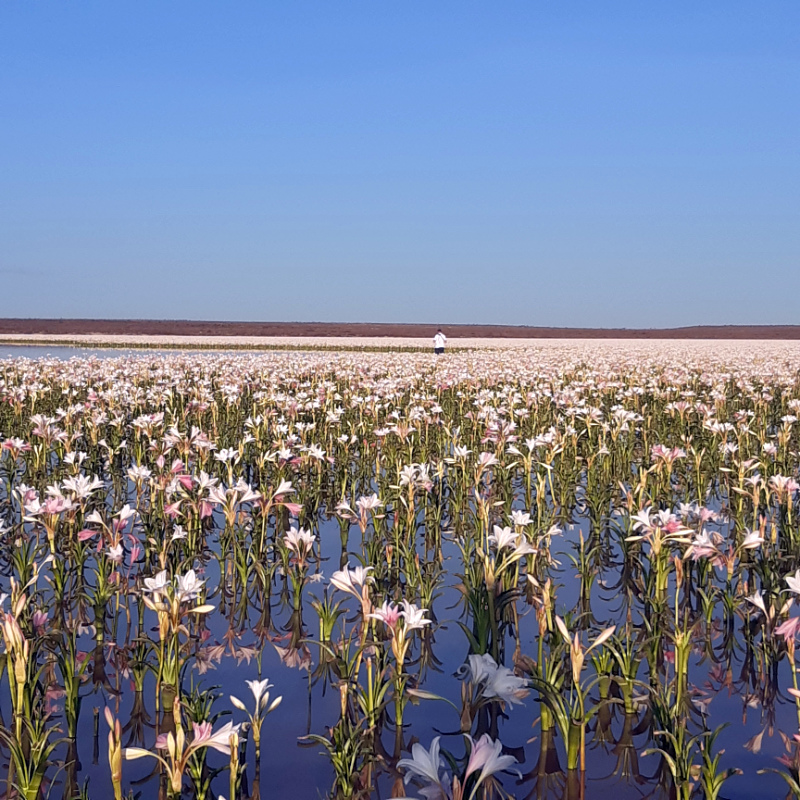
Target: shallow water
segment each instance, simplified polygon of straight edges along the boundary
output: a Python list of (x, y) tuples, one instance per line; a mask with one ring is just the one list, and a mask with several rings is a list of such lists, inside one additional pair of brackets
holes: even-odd
[(62, 346), (16, 345), (8, 345), (0, 344), (0, 359), (28, 358), (32, 359), (45, 358), (54, 358), (64, 360), (72, 358), (110, 358), (130, 355), (133, 351), (124, 349), (98, 348), (81, 348)]
[[(284, 665), (275, 647), (268, 642), (261, 646), (251, 627), (258, 615), (251, 609), (247, 622), (238, 624), (234, 647), (254, 647), (261, 655), (260, 671), (255, 656), (243, 661), (228, 653), (195, 680), (207, 688), (217, 686), (223, 694), (219, 707), (226, 708), (229, 693), (248, 701), (244, 681), (268, 676), (284, 702), (264, 722), (261, 771), (262, 797), (323, 797), (333, 774), (319, 747), (301, 739), (336, 723), (339, 713), (339, 692), (304, 670)], [(764, 737), (759, 755), (744, 749), (744, 742), (763, 728), (758, 709), (747, 709), (741, 693), (735, 689), (717, 692), (708, 710), (711, 727), (728, 724), (717, 743), (724, 751), (723, 766), (739, 766), (745, 774), (726, 783), (724, 798), (781, 797), (784, 783), (776, 774), (757, 775), (757, 770), (773, 766), (784, 749), (778, 735)], [(658, 767), (657, 756), (639, 757), (639, 778), (624, 775), (623, 763), (654, 743), (647, 732), (633, 737), (631, 748), (619, 747), (615, 742), (623, 727), (624, 716), (613, 708), (610, 731), (603, 743), (590, 733), (588, 744), (586, 797), (638, 798), (655, 791), (655, 797), (667, 797), (652, 778)], [(446, 545), (444, 590), (433, 606), (436, 623), (432, 648), (437, 664), (426, 672), (420, 686), (459, 705), (461, 682), (456, 675), (470, 650), (457, 621), (464, 619), (453, 573), (461, 565), (457, 547)], [(79, 784), (88, 778), (94, 798), (94, 785), (111, 785), (105, 755), (105, 726), (101, 718), (99, 740), (95, 738), (95, 716), (108, 704), (123, 722), (129, 719), (133, 698), (133, 684), (110, 667), (110, 643), (125, 646), (124, 625), (118, 636), (107, 639), (104, 654), (109, 666), (109, 687), (85, 686), (77, 751)], [(514, 706), (500, 723), (500, 734), (505, 747), (519, 759), (517, 767), (528, 778), (520, 783), (511, 777), (503, 782), (514, 797), (562, 797), (564, 774), (551, 775), (547, 781), (537, 780), (536, 770), (540, 754), (540, 734), (534, 723), (540, 714), (534, 692), (519, 706)], [(459, 756), (463, 753), (457, 712), (443, 702), (425, 701), (409, 708), (405, 718), (407, 743), (417, 740), (428, 746), (433, 735), (443, 735), (443, 745)], [(564, 616), (579, 602), (574, 571), (565, 565), (585, 523), (567, 532), (554, 554), (563, 566), (553, 574), (559, 585), (556, 612)], [(341, 553), (336, 522), (321, 522), (319, 529), (321, 571), (328, 576), (339, 564)], [(144, 797), (156, 797), (158, 781), (150, 761), (125, 763), (125, 782), (144, 791)], [(599, 587), (592, 594), (592, 609), (602, 626), (622, 621), (618, 596)], [(151, 748), (155, 738), (154, 679), (151, 674), (144, 684), (148, 713), (143, 742), (123, 742)], [(520, 625), (521, 651), (534, 654), (538, 636), (535, 616), (529, 608)], [(212, 636), (208, 644), (222, 644), (232, 628), (219, 611), (207, 619)], [(782, 700), (774, 709), (775, 729), (791, 730), (796, 721), (794, 706)], [(691, 660), (692, 682), (705, 689), (709, 667), (698, 653)], [(312, 594), (319, 595), (322, 584), (309, 585), (303, 612), (312, 636), (317, 618), (309, 603)], [(273, 623), (276, 636), (281, 636), (289, 617), (277, 608)], [(215, 563), (203, 576), (211, 587), (218, 585), (218, 571)], [(90, 633), (81, 638), (80, 647), (91, 653), (96, 643)], [(384, 775), (377, 796), (389, 796), (392, 781)], [(348, 547), (359, 555), (360, 534), (356, 528)], [(0, 703), (4, 720), (12, 714), (7, 696)], [(785, 661), (780, 675), (783, 687), (791, 684)], [(315, 647), (311, 647), (312, 673), (319, 661)], [(219, 593), (211, 593), (207, 601), (220, 605)], [(604, 575), (609, 582), (616, 574), (611, 568)], [(509, 657), (515, 642), (508, 640)], [(355, 602), (346, 603), (355, 613)]]
[[(322, 596), (326, 583), (309, 581), (303, 589), (302, 627), (288, 605), (287, 581), (278, 574), (270, 586), (271, 620), (259, 631), (260, 612), (252, 598), (243, 608), (231, 607), (230, 576), (219, 574), (227, 554), (220, 551), (219, 534), (226, 529), (224, 517), (216, 510), (206, 537), (211, 552), (193, 562), (210, 588), (206, 600), (215, 606), (193, 643), (195, 657), (183, 678), (183, 690), (200, 681), (204, 687), (218, 686), (222, 696), (213, 710), (228, 713), (231, 693), (252, 706), (244, 681), (268, 676), (284, 702), (264, 721), (260, 782), (262, 798), (325, 797), (334, 774), (320, 746), (303, 739), (307, 734), (323, 734), (340, 719), (340, 695), (330, 681), (319, 675), (318, 620), (311, 601)], [(779, 661), (775, 696), (763, 696), (745, 618), (739, 616), (726, 634), (719, 603), (710, 627), (697, 629), (689, 666), (690, 684), (696, 703), (690, 715), (697, 730), (728, 724), (716, 741), (723, 767), (740, 767), (745, 773), (727, 781), (721, 795), (728, 798), (783, 797), (786, 783), (776, 774), (759, 775), (758, 770), (775, 767), (785, 748), (777, 731), (792, 733), (797, 729), (796, 708), (784, 692), (792, 681), (786, 657)], [(101, 712), (107, 705), (123, 723), (123, 744), (152, 748), (161, 719), (155, 707), (155, 675), (146, 671), (141, 698), (145, 703), (134, 719), (135, 684), (116, 654), (130, 655), (137, 624), (128, 620), (126, 605), (108, 604), (104, 633), (87, 629), (77, 643), (94, 660), (82, 689), (76, 752), (70, 757), (62, 744), (55, 758), (65, 762), (76, 759), (71, 775), (79, 786), (89, 779), (89, 797), (110, 797), (110, 774), (106, 758), (106, 728)], [(610, 704), (601, 726), (599, 714), (588, 728), (585, 798), (670, 797), (660, 785), (658, 756), (641, 754), (655, 744), (644, 703), (635, 720), (626, 719), (617, 704)], [(423, 689), (447, 699), (460, 708), (462, 680), (457, 674), (471, 651), (460, 622), (470, 624), (458, 586), (464, 564), (449, 523), (443, 525), (443, 573), (439, 593), (429, 610), (434, 621), (425, 666), (419, 666), (420, 642), (416, 641), (407, 663)], [(503, 775), (503, 787), (513, 797), (566, 797), (563, 743), (557, 738), (558, 756), (539, 774), (541, 743), (537, 694), (534, 690), (520, 705), (511, 706), (491, 719), (492, 732), (517, 759), (522, 781)], [(595, 530), (605, 550), (598, 555), (589, 599), (593, 634), (609, 625), (641, 627), (648, 612), (623, 577), (621, 550), (605, 527), (616, 518), (605, 515)], [(580, 582), (570, 558), (593, 533), (586, 513), (573, 507), (549, 550), (558, 565), (548, 571), (556, 590), (555, 613), (564, 617), (580, 608)], [(458, 712), (443, 701), (425, 700), (406, 708), (401, 755), (407, 757), (414, 741), (428, 747), (433, 736), (442, 736), (442, 747), (461, 759), (465, 751)], [(323, 502), (303, 518), (316, 535), (318, 545), (309, 576), (320, 573), (327, 579), (342, 563), (340, 528)], [(520, 628), (504, 632), (503, 661), (511, 667), (517, 642), (522, 654), (535, 657), (539, 635), (534, 607), (519, 599)], [(159, 797), (159, 776), (153, 772), (154, 761), (145, 759), (123, 764), (123, 785), (148, 798)], [(83, 357), (111, 358), (115, 351), (12, 347), (0, 350), (0, 357)], [(280, 655), (294, 631), (307, 639), (310, 670), (285, 663), (294, 653)], [(352, 525), (344, 559), (353, 565), (366, 558), (359, 529)], [(374, 797), (390, 797), (397, 774), (386, 768), (378, 777)], [(51, 770), (51, 797), (66, 796), (66, 771)], [(339, 594), (347, 611), (343, 624), (352, 629), (358, 612), (355, 598)], [(137, 505), (132, 483), (125, 482), (126, 497), (108, 495), (109, 508), (116, 509), (125, 501)], [(390, 765), (397, 733), (387, 723), (381, 740)], [(12, 714), (7, 682), (1, 683), (0, 710), (6, 725)], [(34, 602), (54, 620), (50, 591), (45, 584)], [(13, 543), (5, 542), (2, 589), (7, 591)], [(759, 753), (744, 745), (767, 726)], [(213, 796), (227, 793), (227, 772), (215, 782)], [(79, 609), (87, 626), (94, 620), (93, 611), (85, 602)], [(154, 638), (155, 617), (147, 613), (144, 633)], [(522, 508), (523, 486), (516, 484), (514, 508)], [(724, 574), (718, 570), (709, 582), (724, 589)], [(421, 530), (416, 537), (416, 551), (426, 561)], [(210, 762), (223, 767), (227, 759), (212, 753)], [(646, 663), (642, 664), (638, 679), (647, 684)], [(64, 701), (53, 697), (56, 719)], [(253, 781), (253, 766), (249, 763), (246, 780)], [(719, 501), (708, 503), (720, 511)], [(410, 785), (408, 795), (419, 795)]]
[(220, 355), (230, 354), (237, 351), (213, 350), (177, 350), (148, 348), (100, 347), (102, 348), (37, 345), (10, 345), (0, 344), (0, 359), (15, 359), (15, 358), (68, 360), (73, 358), (86, 359), (96, 358), (105, 359), (139, 357), (166, 356), (178, 354), (190, 356), (202, 353), (212, 353)]

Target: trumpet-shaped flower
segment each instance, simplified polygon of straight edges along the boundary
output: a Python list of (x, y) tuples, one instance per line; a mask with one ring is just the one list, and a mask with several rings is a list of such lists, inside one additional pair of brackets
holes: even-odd
[(478, 786), (487, 778), (506, 769), (516, 763), (517, 759), (510, 755), (502, 755), (502, 743), (498, 740), (493, 740), (488, 734), (484, 734), (476, 744), (471, 737), (467, 736), (472, 745), (472, 748), (466, 770), (466, 777), (479, 770), (480, 774), (477, 782)]
[(790, 591), (795, 594), (800, 594), (800, 569), (798, 569), (793, 576), (788, 574), (785, 578), (785, 581)]
[(493, 529), (493, 533), (489, 535), (488, 539), (490, 543), (494, 544), (498, 550), (515, 547), (517, 543), (518, 534), (509, 527), (500, 528), (496, 524)]
[(302, 528), (298, 529), (292, 526), (284, 537), (284, 542), (287, 548), (294, 552), (299, 561), (304, 561), (312, 549), (315, 542), (315, 536), (308, 531)]
[(187, 572), (185, 576), (176, 576), (176, 587), (178, 599), (182, 602), (194, 599), (198, 596), (205, 582), (204, 580), (198, 579), (193, 569)]
[(412, 745), (411, 758), (400, 759), (397, 763), (397, 768), (406, 771), (403, 778), (405, 785), (415, 776), (422, 778), (432, 784), (440, 784), (439, 770), (444, 766), (444, 761), (440, 754), (440, 736), (433, 739), (429, 750), (425, 749), (419, 742)]
[(748, 531), (743, 538), (741, 545), (742, 549), (755, 549), (763, 545), (764, 539), (758, 531)]
[(417, 607), (416, 605), (404, 600), (402, 602), (403, 609), (401, 612), (404, 622), (404, 629), (407, 631), (418, 629), (422, 629), (431, 624), (431, 620), (425, 617), (427, 609)]
[(362, 596), (360, 591), (367, 582), (372, 580), (369, 573), (374, 567), (364, 567), (360, 565), (352, 569), (346, 567), (333, 573), (330, 578), (330, 582), (333, 586), (341, 591), (346, 592), (361, 600)]
[(151, 593), (160, 593), (164, 592), (169, 582), (166, 570), (162, 570), (153, 578), (144, 578), (145, 589), (143, 591)]
[(252, 714), (248, 712), (244, 703), (235, 696), (230, 697), (232, 704), (238, 709), (248, 714), (256, 746), (260, 744), (261, 729), (263, 721), (263, 717), (275, 710), (282, 701), (282, 697), (278, 697), (270, 704), (269, 690), (272, 686), (267, 678), (259, 681), (245, 681), (255, 698), (255, 708)]
[(532, 520), (530, 513), (524, 512), (519, 510), (515, 510), (511, 512), (511, 517), (513, 525), (519, 527), (524, 527), (531, 524)]
[(368, 616), (369, 618), (378, 620), (382, 622), (393, 631), (395, 630), (401, 617), (401, 612), (400, 608), (389, 601), (385, 601), (381, 606)]
[(761, 591), (757, 591), (752, 595), (747, 597), (746, 600), (760, 610), (768, 617), (768, 614), (763, 598)]

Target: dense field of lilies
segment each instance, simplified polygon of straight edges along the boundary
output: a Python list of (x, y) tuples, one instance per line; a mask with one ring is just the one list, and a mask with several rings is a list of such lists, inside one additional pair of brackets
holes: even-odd
[(797, 501), (800, 436), (800, 349), (733, 344), (717, 355), (708, 347), (573, 346), (451, 353), (440, 359), (419, 353), (287, 353), (0, 361), (0, 796), (7, 798), (363, 798), (641, 798), (800, 797), (800, 698), (795, 647), (800, 625), (800, 528)]

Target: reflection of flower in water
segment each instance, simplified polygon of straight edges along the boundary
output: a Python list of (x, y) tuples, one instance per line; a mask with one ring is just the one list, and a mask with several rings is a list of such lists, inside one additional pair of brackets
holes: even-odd
[[(428, 800), (470, 800), (478, 795), (479, 787), (494, 775), (507, 769), (518, 761), (514, 756), (502, 754), (503, 744), (498, 740), (493, 739), (486, 733), (476, 742), (468, 735), (464, 735), (470, 746), (470, 754), (462, 779), (457, 776), (440, 776), (439, 772), (444, 766), (444, 759), (440, 756), (439, 745), (440, 737), (434, 737), (429, 751), (417, 742), (412, 746), (412, 757), (398, 760), (397, 768), (405, 771), (404, 783), (408, 784), (414, 778), (421, 778), (426, 784), (419, 792)], [(470, 794), (465, 793), (471, 782)]]
[[(694, 709), (709, 713), (710, 693), (728, 689), (775, 723), (800, 629), (800, 617), (788, 616), (800, 585), (796, 550), (797, 432), (799, 357), (770, 364), (759, 344), (756, 363), (739, 359), (733, 373), (714, 360), (666, 365), (677, 354), (659, 344), (658, 359), (630, 354), (619, 363), (547, 356), (475, 356), (437, 366), (436, 390), (415, 356), (340, 355), (193, 357), (167, 358), (154, 364), (5, 367), (0, 388), (4, 434), (22, 434), (3, 443), (0, 536), (23, 575), (26, 544), (40, 548), (43, 525), (55, 555), (49, 590), (14, 589), (7, 569), (1, 583), (13, 594), (31, 597), (30, 611), (8, 626), (9, 641), (31, 641), (24, 681), (43, 667), (44, 706), (52, 710), (56, 683), (74, 679), (68, 694), (93, 680), (111, 693), (130, 676), (134, 710), (127, 728), (142, 747), (159, 646), (188, 667), (170, 687), (186, 702), (184, 682), (222, 662), (250, 663), (272, 639), (283, 665), (310, 671), (313, 649), (303, 622), (302, 584), (322, 581), (323, 560), (342, 567), (330, 577), (334, 623), (319, 653), (320, 667), (335, 661), (346, 714), (358, 722), (366, 671), (378, 692), (391, 679), (399, 698), (431, 700), (423, 668), (433, 664), (434, 623), (454, 575), (493, 571), (498, 662), (510, 633), (516, 644), (513, 671), (485, 655), (471, 655), (464, 667), (462, 729), (474, 736), (463, 760), (447, 769), (436, 738), (428, 750), (397, 738), (413, 755), (401, 764), (428, 798), (488, 793), (490, 774), (510, 758), (495, 739), (511, 706), (522, 703), (529, 689), (517, 674), (549, 673), (565, 702), (591, 655), (595, 656), (601, 702), (590, 745), (614, 743), (618, 671), (610, 651), (590, 650), (581, 640), (608, 611), (605, 593), (613, 593), (633, 620), (626, 625), (625, 680), (669, 684), (675, 672), (659, 662), (678, 660)], [(552, 617), (565, 600), (551, 567), (550, 543), (562, 511), (565, 530), (586, 520), (583, 505), (597, 516), (579, 555), (602, 549), (585, 574), (585, 592), (604, 604), (600, 617)], [(89, 654), (74, 652), (75, 675), (50, 663), (52, 632), (94, 637)], [(614, 753), (639, 782), (633, 738), (651, 727), (652, 707), (641, 723), (627, 714)], [(471, 534), (456, 523), (479, 503), (486, 513), (481, 525), (486, 563), (476, 562)], [(354, 731), (371, 766), (352, 769), (357, 793), (364, 774), (384, 769), (380, 742)], [(542, 727), (539, 777), (554, 774), (562, 741)], [(190, 609), (207, 590), (232, 629), (216, 643), (206, 619), (213, 606)], [(656, 607), (683, 612), (694, 656), (685, 667), (673, 638), (680, 615), (646, 612)], [(171, 638), (156, 638), (153, 615), (177, 600)], [(341, 519), (342, 553), (330, 553), (323, 521), (335, 511)], [(459, 621), (469, 636), (493, 617), (473, 607)], [(641, 572), (647, 559), (663, 573), (664, 586), (654, 594)], [(403, 673), (408, 642), (417, 639), (416, 675)], [(287, 621), (283, 579), (299, 586)], [(444, 675), (463, 657), (447, 643)], [(624, 575), (607, 547), (625, 547)], [(703, 694), (688, 682), (708, 670)], [(728, 623), (743, 616), (745, 642)], [(198, 718), (197, 742), (214, 735)], [(275, 638), (273, 612), (289, 633)], [(499, 580), (509, 562), (516, 564), (512, 580)], [(355, 659), (346, 679), (339, 673), (348, 656)], [(374, 719), (393, 724), (377, 702)], [(362, 538), (349, 536), (348, 521), (361, 527)], [(110, 560), (130, 565), (121, 579)], [(392, 665), (385, 654), (390, 639), (397, 660)], [(587, 714), (599, 709), (586, 690)], [(461, 573), (453, 544), (463, 544)], [(304, 574), (318, 547), (314, 575)], [(459, 687), (446, 684), (443, 694), (452, 699)], [(1, 688), (10, 688), (11, 670), (4, 671)], [(574, 680), (563, 679), (569, 659)], [(267, 690), (256, 681), (253, 697)]]
[(477, 688), (480, 695), (487, 700), (496, 700), (510, 705), (521, 704), (523, 700), (529, 693), (526, 680), (515, 675), (512, 670), (495, 662), (490, 654), (473, 654), (468, 657), (468, 663), (462, 668), (473, 685)]
[(273, 643), (282, 663), (289, 668), (295, 668), (308, 671), (312, 663), (312, 658), (310, 649), (304, 644), (299, 647), (291, 647), (283, 648)]
[(209, 669), (213, 669), (213, 663), (219, 664), (226, 655), (236, 659), (237, 665), (241, 665), (243, 661), (249, 664), (252, 659), (258, 656), (260, 648), (256, 646), (238, 644), (237, 640), (242, 636), (230, 627), (223, 637), (224, 642), (199, 648), (195, 655), (195, 663), (200, 674), (205, 674)]

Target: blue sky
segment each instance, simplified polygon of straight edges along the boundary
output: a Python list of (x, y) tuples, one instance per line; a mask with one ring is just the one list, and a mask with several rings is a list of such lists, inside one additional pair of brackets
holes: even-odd
[(424, 322), (656, 327), (691, 324), (800, 322), (800, 3), (743, 0), (452, 2), (271, 2), (3, 0), (0, 11), (0, 316)]

